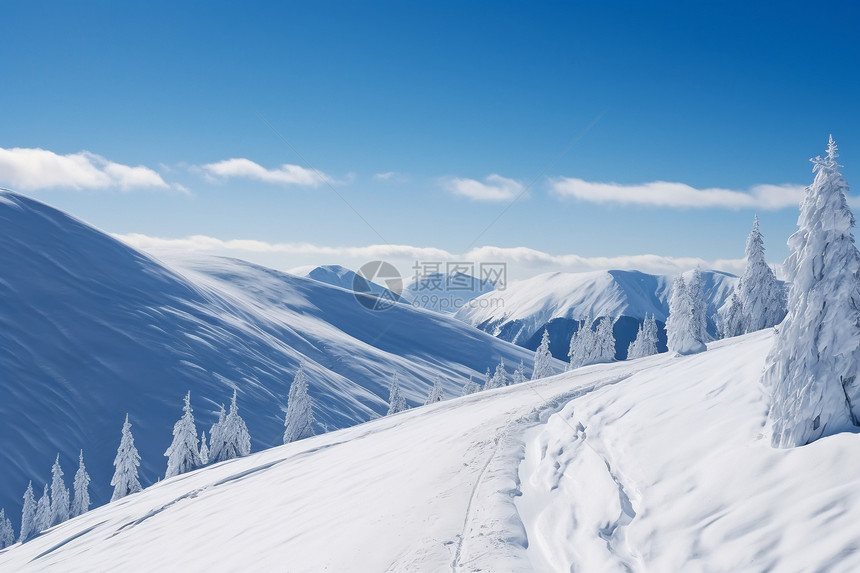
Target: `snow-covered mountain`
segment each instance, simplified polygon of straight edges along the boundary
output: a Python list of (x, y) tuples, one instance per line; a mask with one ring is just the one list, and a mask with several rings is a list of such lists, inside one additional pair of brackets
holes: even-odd
[(409, 403), (423, 403), (435, 375), (441, 375), (447, 395), (457, 394), (470, 373), (477, 376), (503, 359), (512, 366), (524, 360), (530, 372), (532, 353), (487, 335), (455, 319), (402, 304), (377, 313), (357, 303), (354, 292), (320, 282), (226, 258), (177, 257), (167, 262), (148, 256), (51, 207), (14, 193), (1, 193), (0, 198), (0, 428), (0, 504), (12, 517), (18, 514), (28, 479), (40, 491), (58, 451), (68, 479), (75, 471), (79, 449), (83, 448), (96, 504), (108, 500), (112, 463), (126, 411), (142, 458), (141, 477), (145, 486), (163, 475), (173, 422), (181, 415), (182, 398), (189, 389), (199, 430), (209, 430), (221, 403), (228, 402), (235, 386), (240, 410), (250, 430), (254, 451), (280, 443), (288, 386), (300, 362), (305, 363), (319, 431), (353, 425), (385, 413), (390, 373), (396, 370)]
[(774, 449), (761, 431), (768, 405), (759, 380), (773, 337), (771, 330), (710, 344), (707, 353), (680, 358), (662, 354), (635, 361), (591, 366), (546, 379), (459, 398), (269, 450), (166, 480), (124, 499), (65, 522), (33, 540), (0, 552), (0, 570), (89, 572), (138, 570), (343, 572), (530, 571), (811, 571), (848, 572), (860, 570), (860, 531), (855, 522), (860, 509), (860, 434), (838, 434), (795, 449)]
[[(290, 271), (291, 274), (297, 274), (323, 283), (353, 291), (357, 291), (361, 293), (368, 293), (376, 295), (384, 295), (387, 289), (383, 286), (379, 285), (360, 276), (354, 271), (339, 265), (321, 265), (323, 266), (298, 268)], [(393, 298), (391, 294), (387, 296)]]
[[(569, 341), (579, 321), (609, 316), (617, 319), (613, 330), (616, 340), (616, 357), (622, 360), (646, 313), (655, 316), (658, 323), (660, 338), (658, 346), (661, 352), (666, 350), (665, 321), (668, 315), (668, 297), (671, 291), (672, 277), (648, 274), (637, 271), (610, 270), (581, 273), (553, 272), (508, 284), (506, 289), (494, 291), (479, 297), (456, 313), (457, 318), (502, 339), (530, 349), (537, 348), (544, 328), (548, 329), (551, 341), (550, 350), (556, 358), (567, 360)], [(712, 316), (730, 297), (737, 283), (737, 277), (719, 271), (701, 271), (703, 291), (708, 307), (708, 329), (712, 335), (717, 332)], [(693, 274), (689, 271), (683, 275), (687, 281)]]
[(415, 306), (447, 314), (453, 314), (474, 299), (495, 289), (495, 283), (486, 279), (481, 279), (472, 275), (460, 272), (451, 273), (433, 273), (415, 278), (405, 287), (401, 296), (404, 301)]

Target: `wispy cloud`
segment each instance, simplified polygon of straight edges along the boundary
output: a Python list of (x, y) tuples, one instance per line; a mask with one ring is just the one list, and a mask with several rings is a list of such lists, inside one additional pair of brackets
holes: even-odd
[(200, 166), (201, 170), (211, 179), (218, 179), (241, 178), (255, 180), (267, 183), (288, 186), (294, 186), (317, 187), (324, 182), (315, 171), (298, 165), (284, 164), (274, 169), (268, 169), (246, 158), (232, 158), (221, 161)]
[(395, 177), (397, 173), (393, 171), (388, 171), (390, 172), (378, 173), (373, 176), (374, 180), (386, 181), (391, 179)]
[(37, 148), (0, 148), (0, 185), (20, 190), (29, 191), (49, 189), (65, 189), (86, 190), (117, 189), (123, 191), (138, 189), (172, 189), (187, 192), (182, 186), (168, 184), (156, 171), (144, 166), (130, 166), (111, 161), (99, 155), (86, 151), (62, 155), (48, 150)]
[(452, 193), (478, 201), (493, 202), (511, 201), (524, 191), (524, 186), (516, 180), (503, 177), (497, 174), (491, 174), (485, 178), (483, 182), (475, 179), (454, 177), (443, 179), (442, 183), (445, 188)]
[[(443, 249), (405, 245), (372, 245), (356, 247), (323, 246), (306, 243), (272, 243), (255, 240), (226, 240), (200, 235), (177, 239), (153, 237), (141, 234), (113, 235), (136, 248), (147, 250), (168, 250), (206, 252), (252, 258), (256, 254), (279, 254), (294, 257), (311, 257), (321, 263), (336, 263), (355, 268), (370, 260), (386, 260), (399, 265), (403, 269), (409, 269), (414, 261), (453, 262), (506, 262), (512, 276), (522, 278), (549, 271), (562, 271), (577, 272), (608, 269), (637, 270), (660, 274), (676, 274), (699, 266), (739, 274), (743, 269), (744, 259), (707, 260), (694, 257), (674, 257), (649, 254), (606, 257), (585, 257), (574, 254), (555, 255), (525, 247), (508, 248), (489, 246), (476, 248), (466, 253), (452, 253)], [(280, 267), (286, 269), (295, 266), (295, 259), (291, 258)]]
[(659, 181), (630, 185), (611, 183), (590, 182), (575, 178), (558, 178), (551, 182), (552, 193), (559, 198), (570, 198), (595, 203), (609, 203), (679, 208), (711, 208), (742, 209), (751, 208), (767, 210), (775, 210), (788, 207), (797, 207), (802, 198), (805, 187), (800, 185), (785, 184), (779, 185), (766, 184), (753, 186), (747, 191), (713, 188), (698, 189), (683, 183)]

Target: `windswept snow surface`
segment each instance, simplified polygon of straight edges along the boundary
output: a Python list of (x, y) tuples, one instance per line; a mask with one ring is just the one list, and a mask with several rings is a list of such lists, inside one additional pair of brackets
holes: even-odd
[(773, 449), (761, 434), (767, 403), (758, 382), (773, 335), (766, 331), (712, 344), (707, 352), (689, 357), (654, 356), (631, 362), (597, 365), (549, 378), (451, 400), (269, 450), (160, 482), (141, 492), (60, 525), (32, 541), (0, 552), (0, 570), (42, 571), (186, 570), (190, 571), (285, 570), (294, 572), (345, 571), (860, 571), (860, 435), (839, 434), (797, 449)]
[(512, 366), (524, 360), (530, 372), (533, 353), (494, 338), (452, 318), (401, 304), (380, 313), (366, 309), (349, 290), (232, 259), (192, 256), (159, 260), (130, 248), (82, 222), (37, 201), (11, 193), (0, 193), (0, 430), (0, 505), (18, 526), (23, 493), (29, 480), (40, 491), (58, 451), (66, 476), (72, 476), (82, 447), (92, 480), (93, 502), (99, 504), (109, 500), (113, 461), (126, 411), (142, 458), (140, 477), (144, 487), (164, 475), (173, 424), (181, 414), (182, 400), (189, 389), (198, 431), (208, 431), (236, 387), (240, 411), (248, 426), (254, 451), (282, 443), (287, 392), (299, 363), (304, 363), (319, 431), (353, 425), (386, 413), (390, 373), (397, 371), (409, 405), (423, 404), (435, 377), (440, 376), (447, 395), (458, 395), (469, 374), (479, 378), (502, 358)]

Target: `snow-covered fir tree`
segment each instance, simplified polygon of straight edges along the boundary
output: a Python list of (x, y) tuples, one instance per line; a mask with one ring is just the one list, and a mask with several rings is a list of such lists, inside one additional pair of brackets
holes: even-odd
[(115, 472), (109, 484), (115, 488), (110, 501), (114, 501), (142, 490), (138, 475), (138, 468), (140, 464), (140, 457), (135, 445), (127, 413), (122, 430), (121, 441), (114, 460)]
[(596, 339), (596, 334), (589, 325), (591, 321), (589, 319), (588, 323), (580, 321), (578, 328), (572, 335), (569, 347), (569, 370), (594, 363), (594, 355)]
[(12, 545), (15, 543), (15, 532), (11, 520), (6, 515), (4, 509), (0, 509), (0, 549), (3, 549)]
[(514, 371), (511, 384), (518, 384), (523, 382), (526, 380), (525, 373), (525, 367), (523, 361), (521, 360), (520, 364)]
[(313, 406), (308, 390), (307, 377), (301, 364), (300, 364), (289, 390), (285, 420), (284, 444), (309, 437), (314, 435), (314, 423)]
[(746, 327), (746, 319), (742, 302), (738, 292), (732, 294), (728, 309), (723, 316), (718, 314), (720, 335), (723, 338), (728, 338), (744, 334)]
[(35, 518), (37, 507), (37, 503), (35, 499), (32, 485), (32, 481), (30, 481), (23, 497), (23, 505), (20, 534), (19, 539), (22, 542), (26, 541), (31, 537), (37, 533)]
[(184, 399), (183, 416), (175, 423), (173, 431), (173, 441), (164, 454), (168, 459), (165, 479), (188, 472), (201, 466), (196, 428), (193, 415), (193, 410), (190, 404), (190, 390)]
[(71, 517), (75, 517), (88, 511), (91, 504), (88, 488), (91, 480), (85, 467), (82, 449), (79, 455), (79, 467), (76, 472), (74, 477), (73, 488), (74, 494), (71, 506), (70, 513)]
[(250, 452), (250, 437), (245, 422), (238, 413), (237, 398), (237, 392), (234, 388), (230, 409), (219, 429), (220, 433), (220, 439), (218, 444), (212, 442), (212, 447), (209, 451), (209, 457), (211, 464), (239, 457), (247, 456)]
[(208, 463), (214, 463), (213, 451), (219, 451), (223, 449), (224, 445), (224, 434), (223, 430), (227, 414), (224, 404), (221, 404), (218, 419), (212, 426), (210, 429), (208, 452)]
[(444, 399), (444, 391), (442, 387), (441, 379), (438, 376), (434, 378), (434, 381), (424, 405), (428, 405), (443, 401)]
[(489, 367), (488, 367), (485, 374), (485, 382), (483, 386), (484, 391), (485, 390), (493, 388), (492, 387), (492, 382), (493, 376)]
[(643, 323), (639, 326), (636, 338), (628, 347), (628, 359), (635, 359), (657, 354), (658, 329), (654, 315), (649, 316), (646, 314)]
[(208, 446), (205, 431), (201, 431), (200, 444), (200, 459), (202, 464), (204, 465), (208, 464), (210, 459)]
[(748, 238), (746, 249), (747, 263), (738, 285), (739, 297), (744, 312), (744, 332), (752, 332), (773, 326), (780, 323), (786, 314), (786, 306), (785, 291), (766, 261), (763, 238), (759, 230), (759, 220), (756, 216), (753, 228)]
[(55, 525), (63, 522), (69, 519), (70, 515), (70, 500), (69, 491), (62, 478), (64, 474), (61, 468), (58, 454), (52, 469), (51, 496), (51, 525)]
[(387, 415), (395, 414), (404, 411), (408, 408), (406, 400), (401, 391), (398, 378), (396, 372), (392, 376), (389, 395), (389, 407)]
[(532, 380), (534, 380), (554, 375), (552, 364), (552, 356), (549, 349), (550, 341), (547, 328), (545, 329), (540, 344), (535, 352), (534, 365), (532, 376)]
[(613, 320), (609, 317), (604, 317), (599, 321), (594, 340), (595, 348), (594, 346), (593, 359), (594, 363), (601, 363), (614, 361), (615, 357), (615, 340), (613, 332)]
[(693, 304), (683, 277), (679, 276), (674, 282), (669, 304), (669, 316), (666, 322), (666, 327), (669, 351), (679, 355), (693, 354), (704, 351), (706, 347), (700, 336), (700, 329), (695, 323)]
[(472, 376), (470, 375), (468, 380), (463, 388), (462, 395), (463, 396), (469, 395), (480, 391), (481, 389), (480, 385), (474, 381)]
[(507, 373), (505, 369), (503, 357), (497, 366), (493, 375), (485, 386), (485, 390), (488, 389), (500, 388), (508, 385)]
[(799, 211), (798, 230), (787, 240), (791, 253), (785, 265), (790, 279), (788, 314), (778, 330), (763, 378), (763, 385), (772, 392), (767, 424), (775, 447), (792, 447), (807, 444), (819, 438), (852, 428), (860, 417), (860, 386), (857, 379), (860, 366), (860, 255), (856, 247), (852, 230), (855, 220), (846, 200), (848, 186), (839, 171), (837, 147), (831, 136), (825, 158), (814, 157), (814, 181), (807, 189)]
[(692, 309), (692, 327), (694, 336), (703, 342), (708, 342), (710, 338), (707, 331), (707, 305), (704, 298), (701, 271), (697, 268), (694, 269), (688, 284), (686, 286)]
[(51, 504), (48, 485), (47, 482), (44, 486), (43, 493), (36, 505), (35, 524), (34, 533), (40, 533), (50, 528), (52, 524), (51, 509)]

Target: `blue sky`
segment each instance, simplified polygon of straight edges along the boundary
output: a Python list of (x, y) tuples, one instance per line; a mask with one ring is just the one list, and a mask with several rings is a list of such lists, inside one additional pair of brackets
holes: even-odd
[[(729, 269), (741, 255), (754, 212), (759, 214), (772, 261), (787, 255), (784, 243), (796, 224), (795, 194), (812, 179), (810, 156), (823, 152), (829, 132), (836, 138), (849, 185), (860, 175), (860, 52), (855, 35), (860, 9), (842, 1), (811, 8), (793, 3), (753, 6), (749, 2), (549, 3), (208, 3), (22, 2), (0, 3), (4, 48), (0, 53), (0, 184), (34, 196), (141, 245), (207, 249), (286, 269), (296, 265), (337, 262), (353, 266), (368, 258), (462, 258), (474, 247), (494, 247), (469, 256), (509, 259), (519, 277), (552, 268), (581, 269), (605, 266), (682, 267), (697, 259)], [(633, 257), (647, 254), (678, 259), (656, 261)], [(336, 192), (320, 181), (308, 164), (323, 174)], [(304, 157), (305, 163), (266, 122)]]

